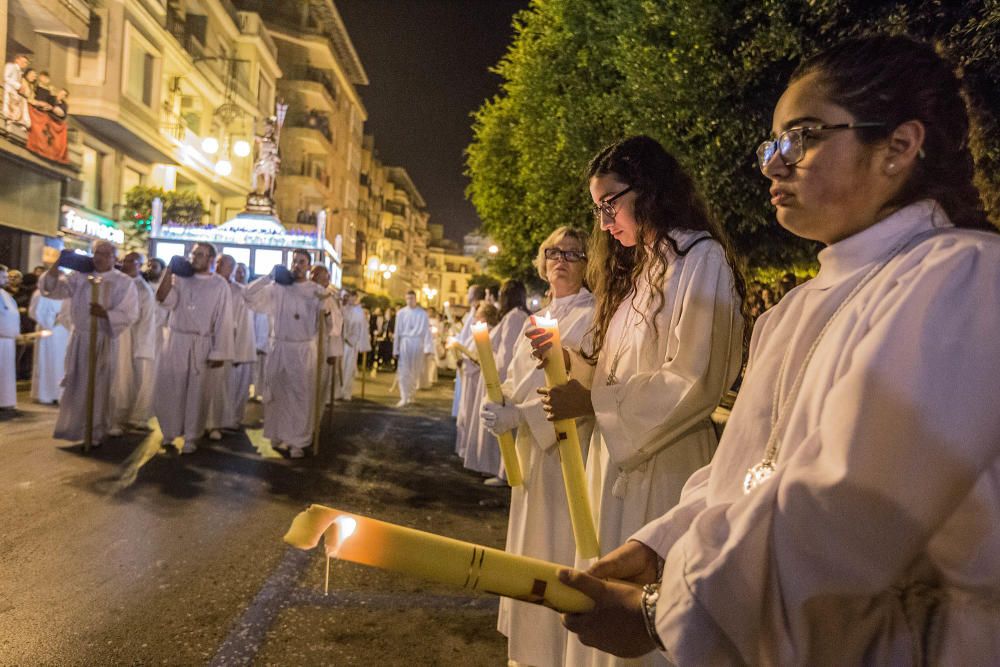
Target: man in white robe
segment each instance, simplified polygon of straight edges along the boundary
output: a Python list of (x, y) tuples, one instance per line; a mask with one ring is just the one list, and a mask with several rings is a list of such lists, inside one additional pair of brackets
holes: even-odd
[(207, 424), (210, 440), (222, 440), (222, 430), (237, 431), (242, 423), (257, 356), (256, 351), (253, 315), (246, 302), (246, 287), (235, 280), (236, 261), (231, 255), (222, 254), (216, 264), (216, 273), (227, 282), (230, 292), (234, 340), (234, 355), (232, 360), (225, 361), (222, 369), (209, 369), (209, 402)]
[[(456, 416), (456, 453), (464, 459), (467, 452), (470, 439), (478, 430), (478, 415), (472, 412), (475, 405), (480, 374), (479, 365), (459, 354), (460, 367), (456, 375), (455, 401), (453, 403), (453, 410)], [(456, 340), (467, 349), (474, 347), (471, 329), (476, 320), (475, 316), (478, 306), (486, 300), (486, 288), (481, 285), (474, 285), (469, 287), (467, 298), (469, 305), (469, 309), (463, 318), (462, 329)]]
[(418, 305), (415, 291), (409, 290), (406, 294), (406, 306), (398, 311), (396, 315), (393, 345), (393, 355), (397, 360), (397, 376), (401, 398), (396, 407), (401, 407), (412, 403), (423, 373), (423, 363), (429, 337), (429, 321), (426, 311)]
[(345, 294), (343, 313), (344, 321), (344, 354), (342, 368), (341, 389), (337, 396), (347, 400), (352, 400), (354, 380), (357, 372), (359, 354), (371, 351), (369, 323), (363, 312), (362, 307), (356, 303), (357, 293), (349, 289)]
[(210, 243), (197, 243), (191, 251), (190, 260), (195, 275), (185, 278), (173, 275), (169, 268), (165, 271), (156, 295), (159, 302), (169, 311), (168, 332), (157, 374), (157, 391), (154, 400), (154, 412), (160, 424), (164, 446), (170, 445), (178, 437), (183, 436), (182, 454), (189, 454), (197, 451), (196, 441), (205, 431), (206, 409), (205, 392), (209, 369), (221, 369), (225, 361), (233, 358), (234, 341), (230, 292), (226, 281), (214, 273), (216, 250)]
[(339, 298), (336, 293), (336, 289), (331, 287), (329, 270), (324, 266), (317, 264), (312, 267), (310, 274), (310, 280), (328, 292), (330, 296), (324, 300), (324, 307), (327, 324), (324, 352), (326, 359), (324, 366), (321, 392), (324, 404), (329, 404), (331, 399), (331, 382), (337, 382), (344, 353), (343, 330), (344, 320)]
[(0, 410), (7, 410), (16, 408), (16, 340), (20, 332), (20, 317), (17, 305), (13, 298), (4, 288), (8, 281), (8, 267), (0, 264)]
[(30, 118), (27, 108), (27, 100), (21, 93), (23, 76), (30, 63), (28, 57), (24, 55), (17, 55), (13, 61), (5, 64), (4, 77), (3, 116), (8, 126), (19, 125), (26, 127), (30, 126)]
[[(55, 263), (43, 276), (39, 284), (43, 295), (55, 299), (71, 299), (71, 316), (73, 327), (67, 351), (64, 390), (54, 434), (54, 438), (77, 441), (82, 440), (85, 434), (88, 373), (88, 359), (91, 317), (97, 317), (97, 356), (94, 383), (94, 409), (92, 445), (99, 446), (111, 427), (112, 416), (110, 394), (117, 364), (117, 345), (119, 336), (134, 323), (138, 316), (138, 297), (132, 279), (114, 268), (117, 252), (115, 246), (102, 240), (95, 245), (93, 257), (94, 274), (75, 272), (63, 276)], [(100, 278), (98, 303), (91, 305), (91, 285), (87, 277), (91, 275)]]
[(119, 336), (117, 365), (112, 394), (112, 426), (108, 435), (117, 436), (129, 429), (145, 430), (149, 428), (147, 424), (152, 415), (152, 400), (155, 377), (155, 358), (158, 321), (156, 301), (154, 291), (140, 271), (144, 261), (143, 255), (133, 251), (124, 257), (121, 264), (123, 273), (132, 279), (136, 289), (138, 308), (138, 319)]
[(318, 324), (318, 318), (322, 308), (322, 289), (308, 279), (311, 257), (306, 250), (296, 250), (293, 254), (291, 273), (294, 282), (288, 286), (275, 282), (275, 271), (254, 281), (246, 290), (248, 303), (254, 310), (269, 314), (273, 325), (271, 348), (267, 356), (265, 373), (264, 412), (264, 435), (277, 451), (288, 451), (290, 458), (303, 458), (313, 438)]
[(61, 398), (63, 391), (62, 383), (65, 373), (65, 358), (72, 325), (70, 315), (69, 301), (62, 301), (51, 299), (42, 295), (40, 290), (36, 290), (32, 297), (29, 307), (29, 316), (37, 323), (39, 331), (48, 331), (49, 335), (36, 340), (32, 380), (31, 397), (42, 404), (56, 404)]

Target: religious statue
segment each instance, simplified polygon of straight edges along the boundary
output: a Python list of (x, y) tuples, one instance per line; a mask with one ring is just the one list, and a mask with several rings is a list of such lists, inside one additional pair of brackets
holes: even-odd
[(287, 110), (287, 104), (277, 103), (276, 108), (276, 115), (267, 120), (262, 134), (255, 137), (256, 157), (252, 171), (251, 190), (247, 200), (247, 210), (273, 214), (273, 197), (281, 161), (279, 150), (280, 133)]

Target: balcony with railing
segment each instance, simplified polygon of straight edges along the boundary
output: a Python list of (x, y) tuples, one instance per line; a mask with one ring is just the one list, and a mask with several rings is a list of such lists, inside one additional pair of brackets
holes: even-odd
[(306, 129), (313, 130), (320, 134), (325, 139), (327, 143), (332, 145), (333, 139), (333, 135), (330, 126), (330, 116), (313, 109), (311, 109), (305, 112), (290, 113), (285, 122), (285, 127), (291, 128)]
[(284, 68), (283, 72), (285, 81), (307, 81), (320, 84), (329, 95), (332, 101), (336, 102), (338, 98), (338, 90), (333, 77), (332, 73), (326, 70), (306, 65), (301, 65)]
[(243, 34), (257, 37), (261, 39), (270, 55), (276, 60), (277, 58), (277, 46), (268, 32), (262, 19), (258, 14), (249, 12), (239, 12), (240, 27)]
[(280, 171), (281, 176), (302, 177), (316, 181), (328, 191), (332, 188), (332, 179), (329, 173), (318, 164), (305, 161), (295, 162), (286, 161), (282, 163)]

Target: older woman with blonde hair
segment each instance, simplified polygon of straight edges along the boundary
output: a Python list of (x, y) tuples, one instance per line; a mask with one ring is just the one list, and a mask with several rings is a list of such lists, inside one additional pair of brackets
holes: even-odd
[[(524, 478), (523, 486), (513, 487), (506, 550), (570, 566), (574, 561), (575, 549), (554, 429), (544, 410), (537, 389), (545, 385), (544, 374), (533, 357), (530, 341), (522, 335), (517, 337), (503, 389), (504, 404), (486, 402), (480, 413), (484, 424), (497, 435), (516, 429), (516, 444)], [(585, 286), (587, 232), (562, 225), (540, 245), (536, 262), (538, 273), (549, 285), (548, 311), (558, 318), (563, 341), (568, 345), (587, 348), (593, 319), (594, 298)], [(509, 638), (509, 658), (516, 663), (534, 665), (562, 665), (567, 636), (557, 613), (544, 607), (502, 598), (498, 629)], [(587, 443), (592, 429), (592, 420), (579, 420), (581, 442)], [(521, 330), (532, 328), (530, 323), (525, 323)]]

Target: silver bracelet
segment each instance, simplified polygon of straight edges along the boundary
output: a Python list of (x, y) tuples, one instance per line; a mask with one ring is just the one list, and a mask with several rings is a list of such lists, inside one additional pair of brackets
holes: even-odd
[(660, 651), (665, 651), (666, 649), (662, 641), (656, 631), (656, 606), (659, 596), (659, 583), (644, 585), (641, 600), (644, 626), (648, 635)]

